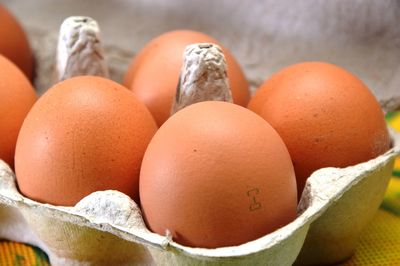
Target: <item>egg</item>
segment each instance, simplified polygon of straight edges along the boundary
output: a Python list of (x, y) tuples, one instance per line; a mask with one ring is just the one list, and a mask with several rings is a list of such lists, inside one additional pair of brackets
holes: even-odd
[[(144, 102), (153, 115), (158, 125), (163, 124), (171, 114), (172, 102), (179, 82), (179, 78), (183, 60), (183, 54), (186, 46), (195, 43), (214, 43), (222, 46), (218, 41), (209, 36), (199, 32), (184, 30), (178, 30), (165, 33), (157, 37), (148, 43), (137, 55), (133, 60), (124, 78), (124, 85), (132, 90), (142, 102)], [(248, 83), (238, 63), (228, 49), (222, 47), (228, 66), (227, 72), (230, 83), (234, 103), (244, 106), (246, 106), (250, 97)]]
[(390, 141), (383, 113), (376, 99), (363, 82), (355, 76), (346, 70), (334, 65), (322, 62), (304, 62), (287, 67), (273, 75), (260, 87), (247, 107), (260, 115), (275, 128), (286, 144), (290, 153), (296, 173), (299, 194), (300, 196), (307, 179), (315, 170), (325, 167), (344, 167), (367, 161), (378, 156), (389, 149)]
[(21, 26), (17, 20), (5, 7), (0, 4), (0, 54), (6, 57), (16, 64), (25, 74), (28, 78), (28, 79), (32, 80), (34, 72), (34, 58), (26, 36), (24, 31)]
[(288, 151), (282, 140), (273, 128), (260, 117), (243, 107), (231, 103), (215, 101), (206, 101), (191, 105), (174, 114), (163, 124), (152, 139), (144, 156), (140, 176), (140, 195), (144, 218), (150, 230), (161, 235), (171, 235), (173, 240), (187, 246), (210, 248), (238, 245), (256, 239), (281, 227), (295, 219), (296, 215), (297, 194), (294, 171)]
[(14, 166), (14, 157), (15, 149), (18, 133), (25, 117), (36, 100), (36, 95), (32, 86), (25, 76), (18, 67), (4, 56), (0, 55), (0, 137), (0, 159), (4, 161), (12, 167)]
[(15, 167), (18, 186), (22, 194), (36, 201), (58, 205), (70, 206), (75, 204), (85, 196), (95, 191), (112, 189), (123, 192), (138, 202), (139, 171), (144, 152), (150, 140), (157, 129), (155, 122), (147, 108), (129, 91), (124, 87), (110, 80), (98, 77), (86, 76), (80, 76), (63, 81), (50, 88), (34, 105), (24, 121), (17, 141), (15, 159)]

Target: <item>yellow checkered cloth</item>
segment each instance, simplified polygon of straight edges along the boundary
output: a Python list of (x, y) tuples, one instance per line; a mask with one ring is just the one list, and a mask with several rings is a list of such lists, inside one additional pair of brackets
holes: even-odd
[(46, 266), (50, 265), (48, 261), (47, 255), (42, 251), (35, 247), (27, 245), (20, 243), (6, 241), (2, 241), (0, 244), (0, 265), (3, 266)]
[[(374, 219), (364, 231), (360, 239), (355, 253), (351, 259), (341, 264), (343, 266), (366, 265), (395, 266), (400, 266), (400, 157), (396, 160), (392, 178), (391, 180), (381, 207), (375, 216)], [(0, 241), (0, 266), (45, 266), (49, 265), (48, 259), (44, 252), (35, 247), (18, 243), (6, 241)], [(400, 133), (400, 112), (387, 114), (387, 122)]]

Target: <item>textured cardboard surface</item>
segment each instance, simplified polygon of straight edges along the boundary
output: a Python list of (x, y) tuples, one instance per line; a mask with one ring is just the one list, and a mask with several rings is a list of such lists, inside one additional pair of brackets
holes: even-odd
[[(0, 237), (33, 244), (48, 252), (52, 265), (103, 265), (107, 264), (180, 265), (223, 265), (227, 264), (242, 265), (292, 265), (302, 247), (310, 225), (311, 229), (302, 253), (300, 264), (307, 262), (310, 257), (315, 261), (316, 248), (327, 255), (318, 259), (317, 263), (326, 262), (348, 256), (352, 250), (360, 229), (371, 217), (371, 213), (376, 211), (382, 195), (373, 193), (383, 191), (391, 174), (394, 158), (400, 151), (396, 148), (371, 161), (343, 169), (329, 168), (318, 170), (309, 179), (299, 205), (299, 217), (292, 223), (266, 236), (239, 246), (213, 249), (193, 248), (185, 247), (174, 242), (166, 236), (162, 236), (149, 232), (144, 225), (139, 209), (129, 197), (117, 191), (109, 191), (95, 192), (83, 199), (74, 207), (58, 207), (29, 200), (18, 193), (15, 186), (15, 176), (5, 163), (0, 162)], [(328, 243), (326, 239), (327, 233), (332, 240), (346, 238), (348, 246), (339, 251), (336, 244)], [(372, 204), (352, 204), (363, 197)], [(99, 242), (102, 250), (99, 252)]]

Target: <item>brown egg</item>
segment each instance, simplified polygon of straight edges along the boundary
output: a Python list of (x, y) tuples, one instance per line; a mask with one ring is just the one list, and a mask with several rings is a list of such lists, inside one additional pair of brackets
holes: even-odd
[(14, 166), (14, 154), (18, 133), (26, 115), (36, 100), (36, 95), (32, 86), (23, 73), (13, 63), (0, 54), (0, 137), (0, 159), (3, 160), (12, 167)]
[(189, 246), (211, 248), (238, 245), (256, 239), (285, 225), (295, 219), (297, 199), (296, 185), (293, 167), (287, 149), (282, 140), (273, 128), (261, 118), (243, 107), (230, 103), (214, 101), (207, 101), (194, 104), (181, 110), (169, 118), (158, 131), (150, 143), (144, 157), (140, 177), (140, 194), (143, 213), (148, 226), (154, 232), (165, 236), (167, 230), (171, 233), (174, 241)]
[[(132, 90), (142, 102), (144, 102), (151, 112), (159, 125), (163, 123), (167, 120), (171, 113), (172, 103), (176, 90), (182, 65), (184, 51), (187, 45), (195, 43), (209, 42), (221, 45), (220, 43), (211, 37), (199, 32), (184, 30), (178, 30), (165, 33), (154, 39), (143, 48), (133, 60), (125, 76), (124, 85)], [(250, 97), (248, 83), (239, 65), (231, 53), (226, 48), (222, 47), (227, 62), (228, 68), (227, 72), (232, 92), (233, 102), (246, 107)]]
[(262, 85), (251, 100), (248, 107), (261, 116), (275, 128), (286, 144), (292, 158), (296, 173), (299, 195), (303, 190), (306, 180), (315, 170), (325, 167), (345, 167), (369, 160), (385, 152), (389, 148), (390, 142), (383, 114), (377, 101), (365, 85), (356, 77), (347, 71), (334, 65), (320, 62), (306, 62), (290, 66), (276, 73)]
[(29, 45), (28, 40), (22, 28), (19, 23), (16, 19), (5, 7), (0, 4), (0, 53), (9, 59), (13, 62), (24, 72), (28, 79), (32, 80), (33, 76), (34, 66), (34, 60), (32, 52)]
[(15, 167), (18, 184), (21, 192), (31, 199), (56, 205), (73, 205), (85, 196), (95, 191), (112, 189), (120, 191), (128, 195), (138, 202), (138, 182), (140, 166), (145, 149), (157, 129), (155, 122), (147, 108), (127, 89), (113, 81), (98, 77), (82, 76), (69, 79), (59, 83), (45, 93), (32, 108), (24, 122), (18, 138), (15, 159)]

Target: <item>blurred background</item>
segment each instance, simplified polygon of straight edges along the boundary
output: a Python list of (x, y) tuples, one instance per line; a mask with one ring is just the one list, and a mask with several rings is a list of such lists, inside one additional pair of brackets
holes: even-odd
[[(322, 0), (282, 1), (265, 0), (253, 1), (229, 0), (212, 1), (178, 0), (171, 1), (157, 0), (71, 0), (65, 1), (43, 0), (0, 0), (7, 7), (17, 16), (34, 42), (35, 49), (55, 49), (55, 40), (62, 21), (67, 17), (73, 15), (87, 15), (97, 20), (102, 30), (102, 37), (105, 44), (113, 74), (112, 78), (119, 81), (132, 56), (152, 38), (168, 30), (187, 28), (202, 31), (216, 38), (232, 51), (243, 67), (247, 76), (254, 88), (274, 72), (296, 62), (308, 60), (320, 60), (334, 63), (346, 68), (359, 76), (380, 99), (393, 107), (394, 102), (388, 103), (393, 96), (400, 97), (400, 35), (400, 0), (355, 0), (351, 1), (337, 0), (326, 1)], [(37, 43), (45, 39), (47, 33), (46, 45)], [(41, 82), (39, 86), (46, 86), (46, 82)]]

